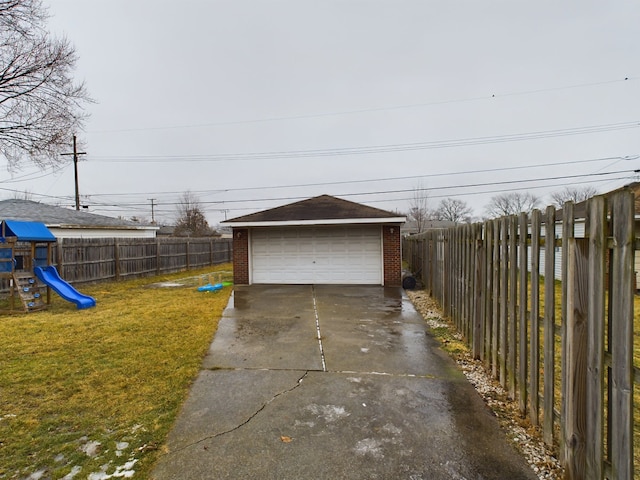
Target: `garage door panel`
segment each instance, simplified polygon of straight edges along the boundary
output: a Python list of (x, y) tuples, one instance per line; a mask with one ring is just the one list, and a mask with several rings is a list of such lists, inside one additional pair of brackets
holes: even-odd
[(252, 267), (252, 283), (285, 283), (308, 284), (317, 283), (350, 284), (382, 284), (381, 226), (343, 226), (331, 227), (268, 228), (252, 230)]

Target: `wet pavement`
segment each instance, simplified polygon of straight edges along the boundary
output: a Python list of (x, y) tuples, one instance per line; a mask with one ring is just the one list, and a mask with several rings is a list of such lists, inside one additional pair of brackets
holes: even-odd
[(161, 457), (153, 473), (153, 479), (484, 479), (536, 479), (535, 475), (508, 443), (489, 409), (450, 359), (439, 348), (422, 319), (401, 289), (365, 286), (258, 286), (236, 287), (198, 377), (168, 439), (168, 453)]

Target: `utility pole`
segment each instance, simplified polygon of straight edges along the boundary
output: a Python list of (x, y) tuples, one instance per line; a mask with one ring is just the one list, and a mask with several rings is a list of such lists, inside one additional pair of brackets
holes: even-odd
[(154, 225), (156, 224), (155, 220), (154, 211), (154, 203), (156, 199), (154, 198), (150, 198), (152, 199), (147, 199), (151, 202), (151, 206), (152, 224)]
[(73, 155), (74, 169), (75, 191), (75, 208), (77, 211), (80, 210), (79, 181), (78, 180), (78, 155), (86, 155), (86, 152), (77, 152), (77, 142), (76, 135), (73, 135), (73, 153), (63, 153), (60, 155)]

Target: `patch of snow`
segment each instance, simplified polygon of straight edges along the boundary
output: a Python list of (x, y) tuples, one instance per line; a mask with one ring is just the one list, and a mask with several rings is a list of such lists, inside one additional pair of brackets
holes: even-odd
[(382, 453), (381, 442), (378, 440), (369, 438), (362, 440), (358, 441), (356, 445), (353, 450), (357, 455), (364, 456), (368, 455), (378, 459), (384, 458), (384, 454)]
[(86, 443), (80, 448), (82, 452), (84, 452), (87, 456), (91, 457), (95, 457), (99, 452), (101, 444), (100, 442), (96, 441), (90, 441)]
[(88, 479), (89, 480), (105, 480), (111, 478), (111, 476), (107, 475), (106, 472), (94, 472), (89, 474)]
[(116, 451), (115, 453), (117, 457), (121, 457), (123, 454), (123, 450), (127, 449), (129, 447), (129, 443), (127, 442), (120, 442), (116, 443)]
[(394, 425), (392, 424), (388, 423), (383, 426), (382, 430), (393, 435), (398, 435), (403, 432), (402, 431), (402, 430)]
[(312, 413), (324, 419), (326, 422), (331, 423), (343, 418), (350, 416), (350, 413), (347, 412), (344, 407), (340, 406), (332, 405), (322, 405), (312, 404), (305, 408)]
[(74, 466), (70, 472), (61, 479), (64, 480), (71, 480), (77, 475), (81, 472), (82, 468), (79, 466)]
[(171, 282), (159, 282), (161, 283), (156, 283), (151, 285), (151, 287), (165, 288), (178, 287), (182, 287), (185, 285), (181, 283)]
[(30, 480), (38, 480), (42, 478), (43, 478), (46, 473), (46, 470), (44, 469), (42, 470), (40, 470), (33, 473), (28, 477), (26, 477)]
[(123, 466), (118, 466), (112, 474), (107, 474), (105, 466), (103, 466), (101, 471), (92, 473), (88, 476), (88, 480), (107, 480), (113, 478), (132, 478), (135, 474), (133, 468), (138, 461), (137, 459), (132, 459), (124, 464)]
[(315, 422), (310, 421), (306, 422), (302, 422), (298, 420), (297, 419), (294, 423), (294, 427), (305, 427), (312, 428), (315, 426)]

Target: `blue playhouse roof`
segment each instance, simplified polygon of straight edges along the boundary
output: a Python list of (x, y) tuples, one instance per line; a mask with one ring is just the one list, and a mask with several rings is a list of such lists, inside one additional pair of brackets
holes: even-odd
[(2, 237), (16, 237), (18, 241), (30, 241), (51, 242), (55, 242), (56, 238), (42, 222), (30, 222), (11, 220), (4, 220), (2, 223)]

